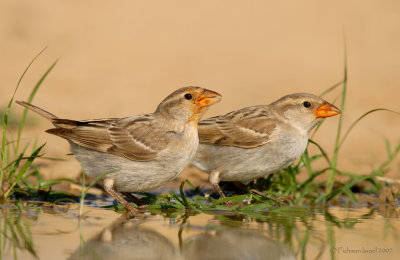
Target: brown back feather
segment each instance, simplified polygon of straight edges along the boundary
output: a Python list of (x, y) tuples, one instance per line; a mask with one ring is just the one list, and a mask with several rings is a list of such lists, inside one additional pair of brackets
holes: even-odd
[(109, 153), (136, 161), (149, 161), (155, 159), (160, 151), (164, 149), (168, 144), (167, 138), (167, 133), (162, 131), (155, 131), (156, 127), (153, 127), (154, 121), (152, 115), (144, 115), (128, 118), (119, 119), (115, 118), (81, 121), (59, 118), (52, 114), (38, 107), (23, 101), (15, 101), (19, 104), (39, 114), (52, 122), (57, 127), (47, 130), (46, 132), (66, 139), (76, 144), (96, 151)]
[(234, 146), (244, 148), (253, 148), (267, 143), (270, 139), (270, 135), (276, 127), (276, 123), (271, 118), (270, 114), (271, 114), (266, 106), (255, 106), (251, 107), (247, 107), (224, 115), (211, 118), (204, 120), (199, 123), (199, 135), (200, 143), (205, 143), (224, 146)]

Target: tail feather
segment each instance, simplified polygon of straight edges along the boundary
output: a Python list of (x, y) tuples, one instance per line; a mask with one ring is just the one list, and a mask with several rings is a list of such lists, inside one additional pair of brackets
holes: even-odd
[(38, 107), (28, 103), (24, 101), (16, 101), (16, 103), (27, 108), (32, 111), (50, 120), (55, 119), (57, 119), (57, 116), (46, 111)]

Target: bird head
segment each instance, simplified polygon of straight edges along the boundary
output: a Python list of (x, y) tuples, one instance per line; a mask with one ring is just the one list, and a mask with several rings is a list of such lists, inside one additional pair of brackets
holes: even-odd
[(221, 95), (214, 91), (199, 87), (185, 87), (177, 90), (164, 99), (157, 108), (156, 112), (159, 113), (165, 117), (169, 117), (181, 121), (188, 122), (193, 121), (196, 123), (201, 119), (208, 107), (220, 101), (221, 99)]
[(272, 108), (273, 107), (291, 123), (296, 126), (301, 128), (309, 132), (318, 122), (324, 118), (334, 116), (340, 114), (341, 112), (336, 106), (319, 97), (312, 94), (302, 93), (298, 93), (285, 96), (271, 104)]

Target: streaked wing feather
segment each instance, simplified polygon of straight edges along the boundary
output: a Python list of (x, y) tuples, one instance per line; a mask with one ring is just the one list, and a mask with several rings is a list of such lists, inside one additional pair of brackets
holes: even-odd
[(165, 131), (154, 126), (154, 121), (150, 118), (145, 119), (141, 118), (133, 121), (129, 120), (122, 120), (116, 124), (109, 128), (110, 139), (113, 141), (113, 147), (109, 150), (122, 154), (129, 159), (136, 158), (135, 160), (152, 160), (156, 158), (159, 151), (165, 149), (168, 144), (166, 131)]
[(57, 135), (84, 147), (101, 152), (109, 153), (136, 161), (150, 161), (157, 158), (158, 152), (164, 149), (168, 144), (165, 131), (155, 131), (154, 122), (150, 115), (144, 115), (133, 118), (126, 118), (118, 120), (113, 119), (82, 121), (78, 121), (63, 119), (56, 119), (54, 123), (58, 128), (50, 129), (46, 132)]
[(77, 126), (104, 127), (108, 127), (111, 123), (116, 121), (120, 119), (117, 118), (99, 119), (82, 121), (66, 119), (58, 118), (53, 118), (55, 119), (51, 119), (51, 121), (54, 125), (58, 127), (69, 128), (73, 128)]
[(244, 148), (253, 148), (264, 144), (268, 142), (272, 133), (276, 126), (267, 110), (260, 106), (256, 106), (252, 107), (249, 107), (220, 116), (201, 121), (199, 125), (199, 135), (200, 143), (206, 143), (224, 146), (232, 146)]

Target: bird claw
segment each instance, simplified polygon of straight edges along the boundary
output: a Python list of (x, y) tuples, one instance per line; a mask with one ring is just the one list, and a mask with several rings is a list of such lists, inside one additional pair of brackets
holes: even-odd
[(227, 207), (231, 207), (235, 205), (236, 204), (232, 201), (227, 201), (222, 204)]

